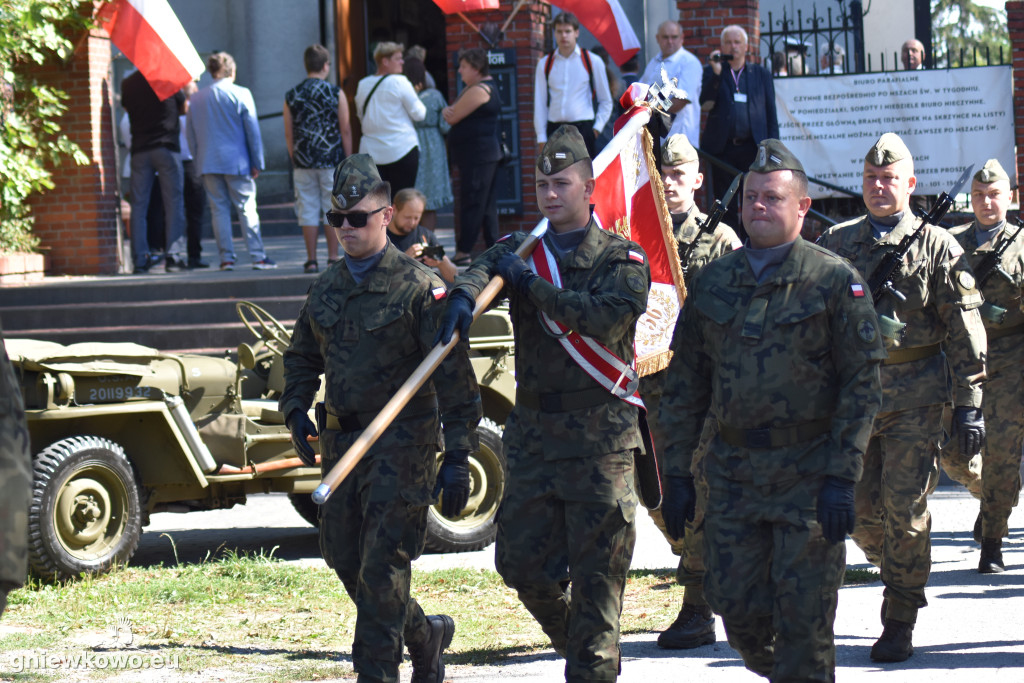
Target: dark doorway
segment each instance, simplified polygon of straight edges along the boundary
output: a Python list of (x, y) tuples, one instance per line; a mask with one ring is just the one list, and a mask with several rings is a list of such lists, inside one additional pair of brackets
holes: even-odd
[(425, 66), (436, 82), (437, 88), (447, 99), (449, 78), (446, 43), (445, 20), (443, 12), (431, 0), (366, 0), (366, 74), (375, 73), (375, 66), (372, 56), (375, 45), (382, 41), (392, 41), (402, 43), (407, 49), (413, 45), (420, 45), (426, 49), (427, 55)]

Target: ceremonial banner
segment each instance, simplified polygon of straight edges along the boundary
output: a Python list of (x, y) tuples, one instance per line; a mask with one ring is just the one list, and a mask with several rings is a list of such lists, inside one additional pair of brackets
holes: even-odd
[[(803, 162), (809, 176), (861, 194), (861, 177), (866, 150), (885, 132), (896, 132), (913, 152), (917, 182), (916, 194), (937, 194), (946, 190), (965, 167), (973, 163), (978, 169), (990, 158), (997, 158), (1015, 181), (1013, 84), (1010, 66), (979, 67), (838, 75), (801, 78), (781, 78), (774, 80), (781, 141)], [(812, 182), (809, 192), (812, 199), (839, 194)]]
[(116, 0), (101, 6), (97, 13), (97, 19), (107, 32), (113, 42), (144, 76), (158, 97), (163, 100), (172, 96), (188, 82), (198, 79), (206, 68), (178, 19), (166, 0)]
[(611, 59), (619, 66), (638, 52), (641, 46), (639, 40), (618, 0), (554, 0), (551, 4), (575, 15), (581, 24), (587, 28), (608, 52)]
[(471, 11), (482, 10), (494, 10), (499, 9), (499, 0), (434, 0), (434, 2), (445, 14), (454, 14)]
[[(653, 155), (651, 137), (645, 127), (650, 118), (649, 105), (637, 104), (628, 110), (614, 125), (618, 132), (594, 161), (596, 184), (593, 200), (595, 204), (595, 216), (602, 227), (640, 244), (647, 256), (652, 278), (647, 310), (638, 323), (636, 338), (637, 369), (641, 376), (666, 368), (671, 357), (669, 348), (675, 323), (685, 292), (678, 254), (664, 197), (661, 181)], [(622, 97), (632, 102), (643, 102), (646, 87), (633, 88)]]

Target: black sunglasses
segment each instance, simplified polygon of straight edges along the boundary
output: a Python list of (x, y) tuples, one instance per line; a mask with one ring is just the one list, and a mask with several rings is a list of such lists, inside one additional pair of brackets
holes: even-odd
[(328, 223), (333, 227), (340, 228), (347, 219), (349, 225), (354, 228), (361, 228), (366, 226), (370, 216), (389, 208), (385, 205), (371, 212), (349, 212), (327, 211), (325, 215)]

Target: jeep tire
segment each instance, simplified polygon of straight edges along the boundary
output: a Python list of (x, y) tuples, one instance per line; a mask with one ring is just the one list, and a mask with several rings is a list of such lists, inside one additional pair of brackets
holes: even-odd
[(137, 479), (122, 447), (109, 439), (93, 436), (75, 436), (56, 442), (41, 451), (33, 458), (33, 490), (29, 516), (29, 563), (33, 570), (46, 577), (64, 579), (77, 577), (83, 573), (99, 573), (109, 570), (114, 564), (126, 564), (135, 551), (140, 539), (142, 522), (142, 506)]
[[(427, 517), (426, 550), (437, 553), (462, 552), (483, 549), (495, 541), (497, 530), (497, 514), (503, 495), (507, 468), (501, 437), (501, 430), (493, 420), (485, 418), (479, 424), (478, 430), (480, 445), (478, 450), (470, 455), (469, 461), (470, 477), (470, 492), (469, 501), (464, 511), (455, 519), (446, 518), (441, 514), (440, 503), (429, 507)], [(438, 454), (439, 465), (443, 454)]]

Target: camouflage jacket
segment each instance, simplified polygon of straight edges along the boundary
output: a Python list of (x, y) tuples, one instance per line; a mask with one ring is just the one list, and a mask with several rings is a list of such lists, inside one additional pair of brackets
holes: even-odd
[(711, 442), (705, 461), (708, 472), (716, 472), (734, 480), (764, 485), (812, 475), (832, 475), (855, 481), (862, 475), (862, 458), (881, 399), (878, 364), (885, 356), (871, 299), (855, 286), (865, 287), (857, 272), (832, 254), (798, 237), (784, 263), (759, 286), (741, 249), (711, 262), (697, 274), (674, 331), (672, 356), (658, 418), (667, 443), (662, 444), (667, 475), (688, 475), (706, 413), (734, 430), (777, 429), (830, 420), (831, 430), (787, 447), (757, 448), (731, 446), (718, 436)]
[[(688, 263), (681, 263), (686, 275), (685, 285), (689, 286), (694, 274), (710, 261), (741, 247), (742, 243), (732, 228), (723, 223), (719, 223), (713, 234), (700, 234), (699, 241), (689, 256)], [(690, 212), (686, 220), (675, 229), (674, 235), (681, 260), (691, 243), (699, 233), (700, 224), (708, 218), (695, 207)]]
[[(945, 357), (940, 354), (913, 361), (883, 366), (881, 372), (883, 391), (882, 413), (943, 403), (951, 400), (946, 375), (947, 360), (955, 382), (958, 405), (980, 407), (982, 398), (981, 384), (985, 376), (986, 338), (978, 309), (983, 300), (977, 289), (962, 247), (943, 229), (927, 225), (921, 238), (915, 242), (894, 279), (894, 287), (907, 298), (902, 301), (891, 295), (884, 296), (876, 307), (878, 315), (894, 318), (907, 325), (902, 343), (884, 337), (887, 352), (942, 343)], [(817, 243), (850, 261), (865, 279), (869, 279), (885, 253), (918, 226), (918, 220), (909, 212), (883, 239), (876, 240), (867, 216), (829, 228)]]
[[(538, 277), (531, 285), (529, 297), (511, 293), (510, 308), (516, 347), (516, 378), (518, 387), (537, 394), (562, 394), (594, 389), (601, 386), (581, 369), (556, 340), (540, 326), (540, 311), (571, 329), (599, 341), (627, 363), (633, 360), (636, 323), (645, 310), (650, 282), (649, 264), (630, 260), (628, 251), (643, 252), (639, 246), (599, 227), (592, 220), (582, 243), (559, 263), (563, 288), (559, 289)], [(543, 452), (545, 459), (556, 460), (641, 447), (636, 408), (618, 399), (611, 399), (600, 406), (554, 413), (525, 408), (518, 401), (505, 425), (505, 440), (519, 444), (524, 451)], [(504, 238), (479, 257), (456, 281), (456, 287), (476, 296), (496, 272), (496, 265), (501, 256), (516, 249), (528, 235), (519, 231)]]
[(5, 347), (2, 334), (0, 329), (0, 590), (9, 590), (23, 585), (27, 574), (28, 514), (32, 488), (30, 441), (26, 425), (20, 385), (16, 378)]
[[(984, 284), (979, 283), (986, 302), (980, 309), (984, 326), (989, 333), (1024, 325), (1024, 301), (1021, 296), (1024, 291), (1024, 235), (1021, 235), (1003, 254), (1000, 260), (1002, 269), (1010, 279), (998, 272), (993, 273)], [(967, 252), (970, 265), (975, 274), (981, 276), (977, 269), (981, 261), (1017, 230), (1007, 225), (991, 243), (980, 249), (977, 240), (977, 223), (973, 222), (953, 228), (949, 232)], [(1006, 309), (1005, 319), (1001, 324), (985, 315), (992, 305)]]
[[(441, 279), (428, 268), (405, 255), (389, 242), (380, 263), (357, 285), (344, 259), (320, 275), (314, 282), (296, 321), (290, 346), (284, 355), (286, 387), (279, 402), (285, 416), (295, 409), (308, 410), (320, 384), (320, 376), (323, 372), (327, 412), (341, 416), (357, 414), (368, 423), (409, 377), (432, 348), (437, 321), (445, 305), (445, 288)], [(446, 448), (475, 450), (477, 446), (476, 427), (481, 415), (480, 393), (468, 355), (468, 341), (457, 346), (372, 448), (383, 449), (393, 445), (440, 445), (439, 404)]]

